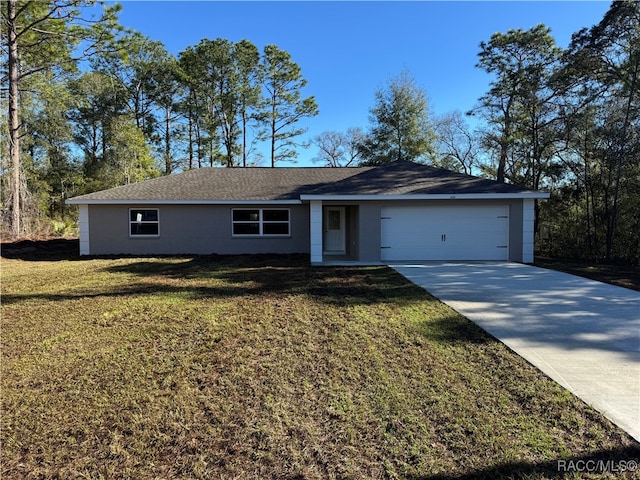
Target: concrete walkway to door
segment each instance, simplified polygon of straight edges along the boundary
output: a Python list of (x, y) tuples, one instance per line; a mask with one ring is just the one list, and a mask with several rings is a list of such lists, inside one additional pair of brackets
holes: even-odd
[(640, 293), (630, 290), (563, 273), (515, 263), (471, 262), (426, 262), (390, 265), (397, 271), (486, 330), (557, 382), (602, 413), (640, 442)]

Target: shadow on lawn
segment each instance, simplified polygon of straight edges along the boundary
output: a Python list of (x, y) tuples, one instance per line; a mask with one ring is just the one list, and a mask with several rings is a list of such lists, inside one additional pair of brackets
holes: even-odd
[[(400, 299), (404, 302), (424, 300), (426, 293), (420, 288), (408, 282), (396, 272), (385, 266), (367, 267), (311, 267), (307, 255), (246, 255), (242, 256), (205, 256), (191, 257), (181, 262), (156, 260), (142, 261), (107, 267), (108, 272), (133, 274), (145, 278), (163, 278), (213, 281), (210, 286), (184, 286), (184, 292), (192, 292), (195, 297), (284, 294), (292, 295), (299, 294), (309, 295), (326, 303), (343, 306), (350, 305), (372, 304)], [(168, 289), (179, 290), (183, 288), (174, 283)], [(218, 280), (222, 285), (214, 283)]]
[(577, 457), (561, 458), (538, 463), (520, 462), (519, 461), (491, 466), (464, 474), (444, 474), (409, 476), (407, 480), (454, 480), (509, 479), (560, 478), (573, 478), (577, 475), (581, 478), (585, 475), (589, 474), (596, 477), (608, 473), (618, 478), (638, 478), (638, 461), (640, 461), (640, 446), (631, 446), (623, 448), (598, 451), (591, 454)]
[(84, 291), (44, 294), (3, 295), (3, 301), (7, 304), (33, 299), (56, 301), (117, 296), (130, 296), (160, 294), (178, 294), (193, 298), (229, 298), (252, 295), (307, 295), (325, 303), (338, 306), (363, 305), (391, 302), (409, 303), (432, 298), (422, 289), (407, 281), (399, 274), (386, 266), (364, 267), (310, 267), (308, 255), (278, 255), (200, 256), (156, 258), (136, 258), (134, 262), (105, 265), (104, 270), (113, 275), (125, 274), (139, 277), (140, 281), (124, 286), (116, 280), (112, 289), (108, 284)]
[(99, 290), (95, 289), (88, 291), (79, 291), (57, 294), (53, 293), (49, 294), (42, 293), (26, 294), (2, 294), (2, 302), (7, 305), (19, 303), (24, 301), (35, 300), (56, 301), (83, 300), (105, 297), (134, 297), (143, 295), (191, 293), (193, 298), (215, 296), (220, 298), (237, 296), (242, 293), (236, 288), (195, 288), (177, 287), (166, 285), (148, 284), (150, 285), (134, 285), (124, 288)]
[(452, 315), (450, 316), (425, 319), (420, 329), (420, 333), (427, 339), (440, 344), (449, 344), (453, 345), (464, 344), (489, 344), (497, 341), (496, 339), (477, 325), (460, 315)]

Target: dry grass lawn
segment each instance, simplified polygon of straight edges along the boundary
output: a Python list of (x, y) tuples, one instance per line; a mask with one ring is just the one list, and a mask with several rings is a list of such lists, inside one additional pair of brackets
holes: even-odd
[[(304, 256), (254, 257), (132, 258), (46, 261), (2, 260), (1, 398), (2, 402), (2, 478), (130, 479), (352, 479), (557, 478), (558, 460), (628, 460), (640, 457), (639, 445), (619, 429), (464, 318), (385, 267), (351, 268), (312, 268)], [(594, 473), (587, 478), (617, 478), (621, 473)]]

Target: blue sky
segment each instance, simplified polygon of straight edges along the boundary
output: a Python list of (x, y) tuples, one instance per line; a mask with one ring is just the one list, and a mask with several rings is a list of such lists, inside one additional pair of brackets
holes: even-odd
[[(475, 66), (480, 42), (488, 40), (493, 33), (519, 28), (528, 29), (539, 23), (547, 24), (559, 46), (566, 48), (574, 31), (599, 23), (611, 3), (601, 1), (543, 2), (506, 1), (442, 2), (307, 2), (121, 1), (123, 8), (119, 18), (122, 24), (164, 44), (171, 53), (176, 54), (204, 38), (214, 39), (220, 37), (235, 41), (248, 39), (260, 49), (267, 44), (274, 44), (290, 53), (293, 60), (301, 66), (302, 74), (308, 82), (304, 95), (315, 95), (321, 115), (303, 121), (310, 137), (329, 130), (343, 131), (352, 126), (367, 128), (369, 109), (373, 106), (375, 90), (406, 68), (426, 92), (433, 112), (438, 115), (455, 110), (468, 111), (488, 89), (490, 77)], [(317, 149), (300, 150), (298, 165), (310, 165)]]

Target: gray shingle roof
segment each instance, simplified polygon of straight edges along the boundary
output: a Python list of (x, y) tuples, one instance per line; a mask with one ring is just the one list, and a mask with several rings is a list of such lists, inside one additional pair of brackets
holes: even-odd
[(405, 161), (397, 161), (378, 167), (334, 168), (303, 167), (283, 168), (203, 168), (92, 193), (70, 199), (70, 203), (81, 204), (85, 202), (160, 201), (243, 201), (299, 200), (301, 195), (389, 195), (434, 194), (535, 193), (525, 188)]
[(309, 168), (203, 168), (92, 193), (73, 198), (74, 203), (81, 203), (80, 200), (185, 200), (189, 201), (242, 200), (298, 200), (301, 193), (342, 180), (356, 173), (368, 170), (367, 168)]
[(494, 181), (412, 162), (404, 161), (395, 161), (373, 169), (368, 169), (331, 184), (321, 185), (315, 188), (313, 192), (305, 192), (311, 194), (393, 195), (462, 194), (496, 194), (533, 193), (532, 190), (517, 185), (501, 183)]

